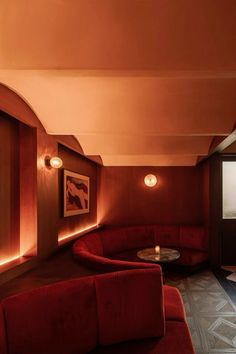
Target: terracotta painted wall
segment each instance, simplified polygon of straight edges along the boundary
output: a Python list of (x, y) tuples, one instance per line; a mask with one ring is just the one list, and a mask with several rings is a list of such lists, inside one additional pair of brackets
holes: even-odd
[(59, 221), (59, 237), (63, 237), (68, 234), (76, 232), (76, 231), (87, 227), (90, 225), (96, 224), (97, 220), (97, 166), (94, 162), (90, 161), (84, 157), (69, 149), (62, 145), (59, 145), (58, 154), (62, 158), (63, 162), (63, 168), (67, 170), (75, 172), (90, 177), (90, 212), (85, 214), (77, 215), (73, 216), (63, 217), (63, 170), (59, 171), (60, 172), (59, 177), (59, 208), (58, 210), (60, 218)]
[[(103, 224), (113, 224), (117, 225), (134, 224), (166, 223), (171, 224), (201, 224), (204, 222), (203, 193), (203, 170), (199, 167), (102, 167), (100, 178), (98, 221)], [(144, 185), (143, 179), (147, 173), (157, 174), (158, 184), (155, 188), (149, 188)]]

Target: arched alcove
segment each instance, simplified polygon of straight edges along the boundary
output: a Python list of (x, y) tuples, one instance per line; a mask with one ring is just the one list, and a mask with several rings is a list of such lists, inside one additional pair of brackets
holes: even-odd
[(37, 208), (36, 201), (37, 157), (36, 134), (36, 129), (28, 126), (2, 111), (0, 111), (0, 124), (1, 128), (0, 145), (0, 162), (1, 166), (0, 175), (1, 184), (0, 211), (2, 219), (0, 230), (1, 247), (0, 260), (0, 265), (4, 266), (12, 260), (25, 261), (22, 257), (29, 257), (36, 256), (37, 252), (37, 225), (36, 218)]
[[(6, 160), (8, 164), (8, 172), (3, 173), (4, 169), (0, 166), (0, 178), (4, 181), (5, 175), (13, 174), (13, 178), (6, 191), (4, 199), (8, 199), (7, 214), (12, 216), (7, 220), (8, 236), (4, 235), (4, 229), (1, 236), (3, 246), (0, 254), (0, 273), (3, 272), (0, 278), (0, 283), (6, 280), (6, 270), (10, 269), (7, 273), (8, 279), (20, 274), (40, 260), (45, 258), (57, 250), (59, 245), (71, 239), (71, 229), (75, 234), (85, 228), (89, 228), (97, 222), (97, 161), (93, 162), (81, 155), (85, 154), (76, 138), (72, 136), (54, 135), (48, 135), (43, 126), (31, 107), (20, 95), (4, 85), (0, 85), (0, 119), (7, 121), (12, 130), (11, 134), (13, 138), (9, 140), (6, 135), (8, 147), (2, 138), (0, 142), (2, 156), (6, 155), (4, 149), (8, 148), (8, 156)], [(64, 160), (65, 167), (79, 172), (90, 173), (93, 195), (91, 212), (83, 218), (64, 219), (60, 212), (62, 204), (60, 180), (63, 172), (52, 169), (47, 169), (44, 162), (46, 156), (54, 156), (60, 154)], [(10, 151), (14, 152), (12, 159)], [(2, 204), (2, 208), (7, 207)], [(27, 265), (22, 266), (22, 262)]]
[(46, 131), (30, 105), (26, 100), (21, 97), (20, 93), (15, 92), (15, 90), (9, 87), (4, 84), (0, 83), (0, 110), (4, 112), (29, 126), (37, 128), (43, 131)]
[(30, 106), (15, 92), (6, 86), (0, 83), (0, 122), (1, 128), (0, 151), (0, 161), (1, 165), (0, 176), (2, 188), (0, 209), (3, 220), (0, 229), (1, 246), (0, 261), (0, 272), (7, 268), (26, 261), (37, 255), (37, 181), (37, 129), (45, 131), (42, 125)]

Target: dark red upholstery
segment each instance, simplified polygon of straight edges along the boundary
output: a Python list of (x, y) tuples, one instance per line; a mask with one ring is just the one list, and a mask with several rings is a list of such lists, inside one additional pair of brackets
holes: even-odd
[[(164, 287), (165, 296), (163, 302), (163, 293), (162, 278), (159, 266), (152, 269), (139, 269), (105, 274), (67, 281), (37, 289), (2, 300), (2, 305), (4, 316), (0, 316), (0, 342), (1, 354), (84, 354), (89, 352), (98, 353), (150, 353), (154, 354), (170, 353), (193, 354), (192, 344), (184, 317), (182, 303), (177, 290), (170, 287)], [(108, 346), (96, 347), (104, 344), (113, 344)], [(129, 341), (121, 344), (114, 345), (114, 343)], [(166, 319), (164, 319), (164, 306), (165, 308)], [(6, 342), (8, 346), (6, 351)]]
[(167, 320), (184, 321), (185, 317), (184, 309), (183, 306), (183, 302), (181, 296), (179, 292), (176, 288), (170, 286), (164, 285), (164, 295), (165, 315), (165, 319)]
[(153, 234), (147, 231), (147, 227), (145, 226), (129, 226), (131, 227), (126, 227), (124, 228), (126, 235), (126, 239), (127, 249), (139, 248), (140, 249), (146, 247), (151, 247), (155, 241), (154, 236)]
[(192, 346), (191, 340), (187, 326), (184, 322), (174, 321), (166, 321), (166, 327), (165, 336), (160, 338), (154, 339), (152, 338), (121, 343), (114, 345), (99, 347), (90, 353), (92, 354), (194, 354), (194, 350)]
[(101, 238), (95, 233), (91, 233), (89, 239), (85, 238), (82, 239), (82, 241), (84, 244), (84, 245), (89, 252), (95, 254), (99, 256), (103, 256), (103, 246), (101, 240)]
[[(166, 286), (164, 300), (160, 268), (151, 269), (138, 269), (98, 275), (66, 281), (37, 289), (5, 299), (0, 306), (4, 315), (0, 315), (0, 344), (1, 354), (75, 354), (96, 353), (133, 353), (160, 354), (173, 353), (190, 354), (194, 353), (186, 322), (182, 313), (183, 309), (182, 304), (178, 297), (178, 291)], [(166, 318), (164, 318), (164, 306), (165, 308)], [(101, 344), (112, 344), (107, 346)], [(172, 300), (176, 302), (172, 305)]]
[(3, 354), (7, 354), (6, 338), (5, 327), (5, 321), (4, 319), (2, 306), (0, 304), (0, 353)]
[(123, 245), (126, 244), (126, 235), (125, 228), (114, 228), (111, 233), (109, 229), (104, 229), (103, 231), (102, 238), (99, 230), (97, 233), (98, 235), (102, 241), (104, 255), (111, 255), (115, 253), (122, 252), (124, 249)]
[(152, 247), (158, 244), (163, 247), (172, 247), (180, 251), (180, 258), (174, 263), (186, 266), (195, 266), (202, 263), (208, 259), (207, 246), (207, 234), (205, 229), (200, 226), (196, 226), (156, 225), (148, 225), (146, 226), (138, 226), (122, 227), (104, 228), (99, 231), (88, 234), (78, 239), (73, 246), (73, 253), (76, 259), (88, 267), (98, 270), (107, 271), (130, 269), (144, 267), (151, 267), (156, 266), (141, 261), (137, 257), (137, 251), (143, 248)]
[(152, 268), (157, 266), (156, 264), (152, 264), (137, 262), (132, 262), (125, 260), (121, 260), (121, 261), (116, 259), (114, 260), (109, 258), (98, 256), (95, 255), (87, 251), (81, 250), (83, 251), (78, 252), (76, 258), (84, 265), (97, 271), (109, 271), (114, 272), (112, 271), (126, 270), (133, 269), (148, 268)]
[(151, 245), (158, 244), (156, 245), (161, 245), (163, 247), (179, 247), (180, 245), (179, 232), (179, 227), (174, 225), (174, 226), (157, 225), (153, 225), (148, 228), (148, 232), (150, 232), (154, 234), (154, 243)]
[(208, 259), (208, 253), (206, 252), (188, 248), (175, 248), (178, 249), (180, 253), (180, 258), (174, 262), (177, 264), (188, 266), (194, 266), (202, 263)]
[(203, 251), (206, 251), (208, 246), (208, 239), (206, 233), (206, 229), (202, 227), (197, 227), (181, 226), (180, 229), (180, 246), (187, 248)]
[(2, 303), (6, 321), (6, 329), (9, 348), (9, 354), (50, 354), (55, 353), (59, 354), (78, 353), (85, 353), (95, 348), (98, 342), (96, 298), (95, 294), (94, 281), (92, 277), (88, 277), (60, 283), (32, 290), (26, 293), (5, 299)]
[(111, 273), (104, 277), (96, 278), (95, 281), (97, 296), (97, 303), (98, 317), (103, 319), (99, 324), (99, 340), (100, 344), (106, 345), (111, 343), (140, 338), (155, 337), (159, 337), (164, 335), (164, 322), (163, 291), (161, 271), (156, 269), (146, 271), (144, 269), (134, 273), (131, 278), (129, 272), (124, 272), (122, 277), (116, 277)]

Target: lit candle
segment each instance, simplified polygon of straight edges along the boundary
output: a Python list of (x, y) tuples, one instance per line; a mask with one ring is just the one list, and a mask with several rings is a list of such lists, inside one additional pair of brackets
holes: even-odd
[(159, 254), (160, 252), (160, 246), (158, 245), (156, 246), (155, 247), (155, 253)]

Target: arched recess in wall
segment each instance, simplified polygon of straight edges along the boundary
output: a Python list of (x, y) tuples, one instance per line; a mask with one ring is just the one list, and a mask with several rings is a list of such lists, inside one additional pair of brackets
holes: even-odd
[[(20, 222), (19, 229), (18, 245), (14, 244), (15, 250), (11, 247), (8, 249), (6, 258), (8, 259), (16, 255), (31, 257), (37, 255), (39, 259), (46, 257), (58, 248), (58, 226), (60, 230), (59, 238), (62, 237), (66, 239), (72, 228), (74, 233), (74, 226), (75, 217), (72, 221), (67, 219), (66, 225), (59, 218), (58, 212), (61, 206), (60, 195), (58, 185), (58, 174), (56, 170), (45, 169), (43, 164), (45, 156), (52, 156), (61, 152), (67, 149), (73, 150), (67, 162), (65, 158), (65, 168), (72, 169), (76, 169), (71, 164), (71, 155), (74, 151), (76, 154), (76, 165), (80, 155), (84, 155), (83, 151), (79, 143), (75, 137), (71, 136), (48, 135), (41, 123), (32, 109), (19, 95), (8, 87), (0, 84), (0, 112), (4, 112), (8, 119), (16, 122), (19, 132), (19, 142), (17, 147), (15, 143), (11, 146), (18, 149), (19, 161), (19, 203), (18, 212)], [(96, 210), (89, 214), (93, 218), (92, 223), (96, 223)], [(96, 186), (97, 177), (95, 176), (92, 183)], [(82, 227), (80, 221), (78, 226), (76, 223), (76, 233), (78, 230), (77, 226)], [(94, 165), (95, 175), (97, 170), (95, 163)], [(94, 187), (94, 193), (96, 199), (96, 188)], [(85, 224), (90, 226), (90, 220)], [(96, 207), (96, 200), (92, 204)], [(62, 225), (58, 225), (61, 221)]]
[[(6, 113), (20, 121), (25, 124), (29, 126), (34, 127), (45, 133), (47, 133), (43, 125), (31, 106), (29, 102), (17, 91), (14, 88), (0, 82), (0, 110)], [(62, 144), (67, 147), (82, 155), (85, 155), (84, 151), (80, 143), (76, 137), (71, 135), (53, 135), (53, 136), (57, 142)], [(93, 161), (98, 164), (103, 165), (102, 160), (100, 156), (87, 156), (87, 158)]]
[[(18, 92), (13, 88), (6, 85), (7, 84), (0, 83), (0, 110), (6, 113), (20, 121), (25, 124), (29, 126), (34, 127), (43, 132), (46, 133), (46, 131), (43, 125), (31, 106), (29, 102)], [(81, 145), (77, 138), (71, 135), (53, 135), (53, 136), (57, 142), (62, 144), (82, 155), (85, 155)], [(90, 159), (100, 164), (102, 164), (101, 158), (97, 156), (91, 156)]]
[(43, 126), (33, 109), (27, 101), (17, 92), (12, 88), (4, 84), (0, 83), (0, 110), (6, 113), (20, 121), (25, 124), (29, 126), (37, 128), (45, 132), (45, 130)]
[(4, 131), (0, 140), (1, 151), (0, 156), (0, 162), (2, 165), (0, 171), (0, 177), (3, 188), (5, 187), (5, 193), (2, 193), (2, 199), (0, 207), (4, 209), (6, 216), (4, 219), (4, 226), (0, 230), (2, 242), (4, 246), (0, 255), (0, 270), (4, 271), (9, 261), (14, 266), (11, 261), (19, 259), (22, 261), (22, 257), (31, 257), (37, 255), (37, 202), (36, 198), (37, 192), (37, 149), (36, 130), (39, 129), (45, 131), (42, 125), (29, 105), (15, 92), (5, 85), (0, 84), (0, 123)]

